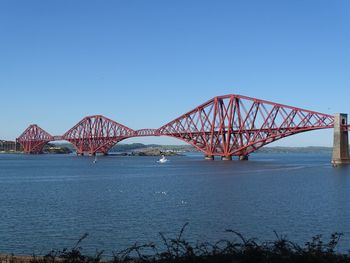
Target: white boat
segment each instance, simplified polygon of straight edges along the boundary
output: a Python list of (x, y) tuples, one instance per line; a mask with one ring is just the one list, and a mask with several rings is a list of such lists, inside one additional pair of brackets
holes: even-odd
[(161, 156), (163, 157), (156, 162), (161, 163), (165, 163), (170, 160), (166, 159), (164, 155)]

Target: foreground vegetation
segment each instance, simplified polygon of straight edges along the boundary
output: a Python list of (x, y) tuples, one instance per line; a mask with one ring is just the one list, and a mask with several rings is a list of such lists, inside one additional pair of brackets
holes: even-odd
[(75, 263), (97, 263), (101, 262), (116, 263), (150, 262), (157, 263), (163, 263), (167, 262), (176, 263), (196, 262), (201, 263), (209, 263), (213, 262), (222, 263), (227, 262), (234, 263), (257, 262), (277, 262), (305, 262), (309, 263), (318, 262), (350, 262), (350, 255), (336, 253), (335, 249), (342, 235), (341, 233), (333, 233), (327, 243), (323, 241), (321, 236), (316, 236), (302, 246), (287, 240), (286, 238), (276, 235), (275, 241), (265, 242), (259, 242), (254, 239), (246, 239), (239, 233), (232, 230), (226, 230), (234, 235), (232, 240), (221, 240), (213, 244), (207, 243), (203, 243), (191, 244), (183, 238), (183, 233), (187, 223), (182, 229), (177, 237), (173, 238), (168, 238), (164, 235), (160, 234), (162, 242), (161, 249), (155, 243), (144, 244), (140, 245), (136, 243), (127, 249), (118, 252), (114, 252), (112, 259), (103, 259), (103, 251), (98, 252), (93, 256), (84, 254), (80, 244), (87, 237), (87, 233), (70, 249), (54, 250), (42, 257), (39, 257), (34, 255), (26, 258), (13, 256), (0, 256), (0, 262), (5, 263), (29, 262), (34, 263), (52, 263), (56, 262)]

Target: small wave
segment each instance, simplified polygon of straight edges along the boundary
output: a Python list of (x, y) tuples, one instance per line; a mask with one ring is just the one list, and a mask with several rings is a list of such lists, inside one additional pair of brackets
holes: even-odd
[(249, 171), (250, 172), (256, 172), (260, 173), (261, 172), (278, 171), (285, 171), (298, 170), (307, 168), (307, 166), (296, 166), (292, 167), (280, 167), (272, 168), (260, 169)]
[(155, 194), (158, 194), (167, 195), (167, 192), (165, 191), (156, 191)]

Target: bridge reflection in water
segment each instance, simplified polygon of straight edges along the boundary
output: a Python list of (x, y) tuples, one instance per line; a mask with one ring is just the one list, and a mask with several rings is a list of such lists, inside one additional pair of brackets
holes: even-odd
[(339, 152), (344, 154), (332, 158), (338, 160), (337, 163), (342, 163), (349, 159), (347, 137), (349, 127), (347, 123), (347, 116), (343, 114), (338, 117), (340, 121), (336, 121), (335, 117), (331, 115), (272, 102), (240, 95), (231, 94), (223, 96), (217, 96), (175, 119), (157, 129), (148, 129), (134, 130), (102, 115), (87, 116), (61, 136), (53, 136), (35, 124), (31, 125), (17, 138), (17, 142), (21, 144), (26, 153), (38, 153), (42, 152), (44, 145), (51, 141), (60, 140), (65, 140), (73, 144), (78, 155), (87, 154), (93, 155), (99, 153), (107, 154), (110, 149), (119, 142), (128, 138), (144, 136), (168, 136), (185, 141), (204, 153), (207, 159), (212, 159), (216, 156), (220, 156), (224, 160), (231, 160), (233, 156), (238, 156), (242, 160), (248, 159), (248, 155), (263, 146), (285, 137), (304, 132), (320, 129), (335, 128), (335, 147), (339, 147)]

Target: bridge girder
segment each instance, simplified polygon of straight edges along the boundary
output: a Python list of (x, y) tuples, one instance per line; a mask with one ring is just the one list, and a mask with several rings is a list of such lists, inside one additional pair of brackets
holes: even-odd
[(267, 144), (288, 136), (303, 132), (334, 127), (334, 117), (330, 115), (249, 97), (240, 95), (231, 94), (216, 97), (204, 103), (157, 129), (148, 129), (134, 130), (101, 115), (88, 116), (84, 118), (62, 136), (52, 136), (36, 125), (29, 126), (23, 134), (18, 138), (18, 142), (22, 144), (26, 153), (39, 153), (47, 142), (55, 140), (65, 140), (71, 142), (75, 147), (78, 154), (89, 153), (89, 154), (106, 153), (117, 143), (127, 138), (143, 136), (170, 136), (184, 141), (192, 145), (208, 156), (245, 156)]
[(36, 154), (41, 153), (43, 149), (44, 145), (53, 140), (53, 136), (52, 136), (44, 130), (37, 125), (36, 124), (31, 124), (16, 140), (17, 142), (21, 144), (25, 153)]
[(101, 115), (95, 115), (93, 116), (89, 116), (84, 118), (62, 136), (64, 140), (68, 141), (74, 145), (78, 154), (82, 154), (87, 153), (91, 154), (102, 153), (106, 154), (113, 145), (122, 140), (132, 136), (135, 131), (123, 125)]
[(287, 136), (307, 131), (328, 128), (332, 128), (334, 124), (334, 117), (330, 115), (280, 104), (239, 95), (229, 95), (216, 97), (212, 99), (159, 128), (159, 134), (178, 138), (189, 143), (208, 156), (242, 156), (247, 155), (252, 152), (267, 144)]

